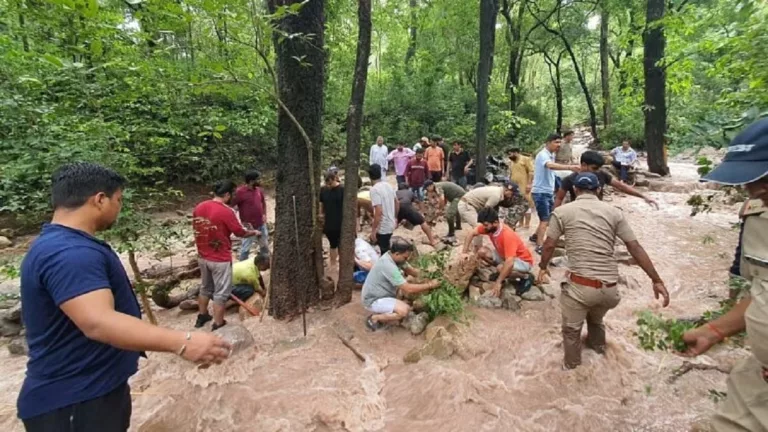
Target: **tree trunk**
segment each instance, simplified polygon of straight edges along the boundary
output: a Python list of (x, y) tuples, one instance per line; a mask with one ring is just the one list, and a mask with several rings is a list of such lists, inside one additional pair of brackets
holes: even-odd
[(520, 78), (522, 55), (522, 48), (525, 42), (521, 40), (521, 31), (526, 4), (526, 0), (521, 0), (520, 3), (516, 20), (513, 20), (511, 14), (512, 4), (507, 0), (503, 0), (502, 14), (507, 23), (508, 29), (508, 41), (510, 45), (510, 53), (508, 67), (508, 83), (510, 110), (514, 111), (519, 106), (520, 100), (517, 90), (520, 85)]
[(666, 44), (663, 27), (657, 22), (664, 18), (665, 10), (665, 0), (647, 0), (647, 24), (644, 36), (644, 61), (645, 95), (644, 113), (645, 119), (645, 137), (649, 168), (651, 172), (666, 176), (669, 172), (664, 156), (664, 151), (666, 124), (666, 80), (665, 73), (662, 63)]
[(480, 45), (479, 60), (477, 68), (477, 107), (476, 126), (477, 178), (482, 179), (485, 175), (488, 108), (488, 87), (493, 65), (493, 56), (495, 41), (495, 34), (496, 16), (498, 12), (498, 4), (496, 0), (480, 0), (480, 22), (479, 29)]
[(146, 292), (147, 287), (140, 272), (136, 258), (135, 251), (129, 249), (128, 254), (129, 265), (134, 273), (134, 280), (139, 289), (139, 294), (143, 309), (151, 324), (157, 325), (157, 321), (151, 308)]
[[(279, 32), (274, 32), (273, 41), (277, 55), (276, 70), (281, 108), (278, 113), (277, 158), (281, 162), (277, 168), (276, 180), (275, 235), (270, 294), (269, 314), (278, 319), (295, 316), (305, 307), (319, 301), (319, 283), (322, 273), (322, 249), (319, 245), (320, 231), (317, 225), (317, 193), (316, 181), (320, 176), (320, 151), (322, 140), (322, 117), (324, 105), (325, 60), (324, 41), (324, 2), (320, 0), (308, 0), (299, 10), (298, 14), (288, 14), (277, 23), (277, 29), (285, 34), (298, 34), (302, 36), (282, 39)], [(270, 10), (273, 14), (278, 7), (301, 3), (301, 0), (268, 0)]]
[(559, 53), (557, 60), (552, 59), (550, 55), (545, 50), (543, 53), (549, 72), (550, 78), (555, 94), (556, 108), (557, 112), (556, 131), (558, 134), (562, 132), (563, 116), (564, 109), (563, 106), (563, 95), (561, 81), (561, 73), (560, 69), (563, 52)]
[(608, 40), (609, 22), (609, 13), (605, 8), (605, 4), (603, 4), (603, 9), (601, 18), (600, 37), (600, 69), (602, 93), (603, 119), (603, 126), (606, 127), (611, 124), (611, 111), (610, 88), (609, 52)]
[(405, 59), (406, 68), (410, 69), (410, 63), (416, 52), (417, 32), (417, 16), (418, 0), (410, 0), (409, 6), (410, 14), (409, 39), (409, 43)]
[(357, 208), (356, 204), (357, 199), (360, 158), (361, 129), (370, 52), (371, 48), (371, 0), (359, 0), (358, 9), (358, 25), (359, 25), (356, 63), (346, 125), (347, 139), (347, 150), (345, 166), (344, 203), (348, 203), (343, 209), (341, 241), (339, 251), (339, 272), (338, 289), (336, 295), (336, 305), (350, 303), (354, 284), (352, 276), (354, 264), (354, 245), (356, 234), (356, 228)]
[(594, 139), (593, 143), (598, 143), (597, 122), (597, 116), (596, 111), (591, 94), (588, 87), (585, 79), (574, 52), (570, 44), (562, 33), (557, 33), (560, 37), (571, 59), (580, 85), (583, 91), (587, 104), (590, 116), (590, 122), (591, 132)]

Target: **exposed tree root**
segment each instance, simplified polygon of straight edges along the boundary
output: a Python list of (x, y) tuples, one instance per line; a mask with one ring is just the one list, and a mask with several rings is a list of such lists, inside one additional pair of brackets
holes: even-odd
[(676, 370), (672, 374), (667, 380), (668, 384), (672, 384), (679, 378), (692, 370), (715, 370), (725, 374), (730, 374), (731, 368), (718, 365), (714, 365), (694, 363), (688, 361), (684, 361), (682, 365)]

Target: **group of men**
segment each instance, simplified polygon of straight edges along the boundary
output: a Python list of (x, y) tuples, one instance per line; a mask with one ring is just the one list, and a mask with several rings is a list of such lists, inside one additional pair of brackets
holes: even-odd
[[(125, 179), (114, 171), (92, 163), (76, 163), (64, 165), (51, 176), (53, 217), (30, 247), (21, 266), (22, 318), (30, 351), (26, 374), (18, 399), (18, 413), (27, 431), (124, 431), (129, 429), (132, 405), (128, 379), (137, 371), (139, 358), (146, 351), (167, 352), (200, 364), (220, 363), (229, 356), (232, 346), (213, 333), (173, 330), (144, 322), (132, 285), (116, 252), (96, 234), (112, 227), (120, 213)], [(744, 213), (739, 272), (752, 286), (750, 293), (726, 314), (683, 335), (690, 356), (700, 355), (726, 338), (746, 330), (752, 352), (734, 367), (728, 378), (728, 396), (712, 424), (717, 431), (749, 431), (768, 430), (768, 317), (768, 118), (756, 122), (731, 141), (725, 160), (703, 180), (726, 185), (742, 185), (754, 201)], [(582, 156), (582, 168), (567, 184), (575, 196), (574, 202), (556, 207), (549, 216), (537, 280), (542, 283), (548, 276), (548, 268), (557, 240), (564, 236), (569, 268), (560, 298), (564, 344), (564, 368), (577, 367), (581, 360), (581, 327), (587, 322), (586, 346), (601, 353), (605, 350), (604, 314), (619, 303), (617, 266), (613, 249), (618, 237), (652, 281), (653, 294), (667, 305), (670, 295), (620, 210), (600, 200), (600, 190), (610, 182), (593, 172), (600, 161)], [(231, 278), (224, 269), (232, 267), (230, 233), (244, 237), (266, 238), (264, 217), (240, 222), (229, 204), (241, 206), (247, 201), (260, 202), (252, 180), (240, 198), (233, 182), (217, 182), (213, 198), (195, 208), (195, 227), (204, 287), (201, 291), (201, 315), (208, 315), (207, 300), (214, 299), (214, 326), (224, 326), (221, 303), (227, 300), (222, 281)], [(480, 259), (498, 266), (499, 274), (492, 292), (497, 293), (507, 281), (531, 270), (533, 257), (511, 227), (501, 222), (495, 207), (519, 190), (518, 185), (486, 186), (461, 194), (444, 184), (443, 206), (451, 209), (474, 228), (463, 246), (468, 253), (477, 236), (488, 236), (495, 249), (474, 248)], [(373, 330), (406, 317), (411, 307), (397, 298), (398, 292), (423, 293), (440, 286), (438, 281), (412, 282), (420, 273), (406, 264), (414, 248), (412, 242), (390, 234), (381, 256), (363, 241), (356, 243), (367, 257), (355, 263), (369, 272), (362, 288), (362, 304), (373, 313), (365, 323)], [(381, 224), (392, 225), (398, 201), (391, 187), (371, 195), (375, 207), (388, 207), (385, 223), (384, 209), (380, 209), (372, 238), (377, 239)], [(550, 141), (539, 165), (551, 170), (558, 164), (550, 159), (557, 147)], [(382, 179), (381, 166), (371, 165), (371, 178)], [(440, 182), (427, 184), (427, 192), (441, 188)], [(552, 194), (555, 188), (539, 189), (537, 194)], [(250, 216), (240, 207), (241, 220)], [(549, 187), (551, 180), (538, 180)]]

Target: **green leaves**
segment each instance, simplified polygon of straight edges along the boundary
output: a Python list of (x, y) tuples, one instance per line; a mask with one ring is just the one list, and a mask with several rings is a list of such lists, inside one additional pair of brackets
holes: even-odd
[(687, 321), (681, 321), (673, 319), (664, 319), (661, 315), (657, 315), (650, 311), (644, 311), (639, 314), (637, 322), (638, 329), (635, 333), (639, 339), (640, 345), (643, 349), (651, 351), (656, 350), (666, 351), (671, 349), (680, 352), (684, 352), (687, 348), (682, 339), (683, 333), (696, 327), (695, 323)]

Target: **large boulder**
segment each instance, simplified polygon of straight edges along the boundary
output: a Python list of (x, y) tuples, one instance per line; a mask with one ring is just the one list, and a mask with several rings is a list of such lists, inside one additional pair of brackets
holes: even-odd
[(28, 355), (29, 349), (26, 339), (24, 336), (15, 338), (8, 343), (7, 347), (10, 354), (15, 355)]
[(401, 325), (406, 328), (410, 331), (413, 336), (418, 335), (424, 332), (429, 322), (429, 314), (425, 312), (418, 313), (410, 312), (408, 316), (402, 321)]
[(440, 316), (427, 326), (425, 335), (426, 343), (424, 346), (410, 350), (404, 357), (404, 363), (416, 363), (426, 356), (430, 356), (440, 360), (444, 360), (450, 358), (455, 352), (464, 357), (467, 355), (466, 350), (459, 340), (459, 330), (458, 325), (449, 318), (444, 316)]
[(457, 288), (462, 292), (466, 290), (470, 283), (471, 278), (475, 273), (479, 265), (477, 257), (474, 255), (470, 255), (468, 259), (464, 260), (460, 248), (455, 248), (451, 253), (444, 271), (445, 279)]
[(22, 330), (22, 324), (14, 322), (3, 319), (0, 319), (0, 336), (9, 337), (16, 336), (20, 334)]
[(502, 300), (499, 298), (493, 295), (489, 292), (485, 292), (484, 294), (479, 297), (475, 303), (476, 306), (484, 308), (502, 308)]
[(232, 355), (236, 354), (249, 348), (255, 345), (255, 341), (252, 335), (244, 326), (234, 323), (228, 323), (228, 324), (214, 331), (213, 333), (230, 343), (232, 347)]
[(4, 236), (0, 236), (0, 249), (4, 249), (12, 246), (14, 244), (13, 243), (9, 238)]
[(495, 280), (495, 276), (499, 274), (495, 267), (488, 266), (486, 267), (481, 267), (477, 269), (476, 274), (477, 278), (482, 282), (491, 282)]
[(4, 229), (0, 229), (0, 236), (7, 237), (8, 239), (12, 239), (14, 236), (14, 230), (13, 230), (9, 228), (2, 228)]
[(502, 308), (513, 311), (521, 310), (520, 303), (523, 299), (516, 295), (515, 289), (506, 288), (502, 290), (501, 296)]
[(336, 285), (332, 278), (325, 276), (320, 282), (320, 288), (321, 298), (324, 300), (329, 300), (333, 298), (336, 290)]
[(16, 323), (20, 323), (21, 321), (22, 306), (20, 301), (17, 301), (16, 304), (9, 308), (4, 310), (0, 314), (0, 319)]
[(539, 287), (533, 286), (530, 290), (522, 294), (522, 299), (528, 301), (545, 301), (545, 296)]

